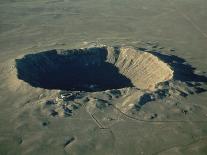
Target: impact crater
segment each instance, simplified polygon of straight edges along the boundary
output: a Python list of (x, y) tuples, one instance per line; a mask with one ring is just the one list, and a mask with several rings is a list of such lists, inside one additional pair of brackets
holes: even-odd
[(137, 89), (154, 91), (157, 84), (172, 79), (173, 75), (173, 70), (167, 64), (151, 53), (137, 50), (131, 47), (96, 47), (80, 49), (64, 50), (50, 50), (32, 54), (28, 54), (21, 58), (16, 60), (17, 74), (18, 78), (28, 83), (32, 86), (47, 89), (52, 89), (78, 91), (101, 91), (113, 89), (118, 89), (128, 87), (137, 87)]

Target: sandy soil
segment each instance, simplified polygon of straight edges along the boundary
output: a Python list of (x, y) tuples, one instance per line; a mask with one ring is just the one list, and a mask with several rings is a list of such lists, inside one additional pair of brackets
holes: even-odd
[[(203, 0), (130, 0), (126, 1), (104, 0), (100, 1), (94, 0), (52, 0), (39, 0), (33, 1), (29, 0), (1, 0), (0, 5), (0, 104), (0, 154), (55, 154), (121, 155), (130, 154), (158, 154), (162, 155), (177, 154), (196, 154), (203, 155), (207, 153), (207, 94), (206, 90), (207, 54), (207, 29), (207, 2)], [(174, 78), (168, 83), (161, 83), (156, 91), (139, 90), (135, 87), (129, 87), (100, 91), (85, 92), (73, 91), (63, 91), (32, 87), (27, 83), (17, 77), (18, 71), (15, 61), (29, 54), (36, 54), (54, 49), (77, 49), (96, 46), (102, 44), (109, 46), (131, 46), (155, 55), (164, 63), (168, 63), (175, 74)], [(31, 69), (31, 73), (36, 70)]]

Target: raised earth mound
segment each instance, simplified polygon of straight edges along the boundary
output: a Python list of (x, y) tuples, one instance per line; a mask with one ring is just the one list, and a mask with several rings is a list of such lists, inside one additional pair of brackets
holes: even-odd
[[(151, 50), (144, 47), (119, 47), (99, 46), (81, 49), (65, 50), (51, 50), (32, 54), (28, 54), (20, 58), (15, 60), (15, 71), (12, 75), (17, 75), (20, 87), (23, 83), (30, 87), (47, 89), (48, 90), (54, 90), (55, 94), (47, 96), (35, 101), (44, 105), (51, 116), (74, 116), (76, 112), (79, 108), (84, 107), (100, 128), (104, 128), (109, 125), (115, 120), (119, 121), (120, 114), (137, 120), (134, 115), (128, 115), (137, 113), (140, 115), (146, 112), (140, 111), (146, 103), (161, 100), (166, 103), (170, 102), (169, 106), (173, 107), (172, 113), (178, 111), (177, 108), (183, 113), (188, 113), (189, 109), (192, 111), (193, 107), (187, 107), (183, 109), (179, 107), (179, 99), (192, 94), (201, 93), (206, 91), (206, 87), (207, 79), (205, 75), (197, 74), (195, 69), (182, 58), (172, 55), (166, 55), (153, 47), (160, 48), (152, 44)], [(156, 113), (151, 113), (153, 114), (146, 118), (153, 119), (162, 118)], [(9, 83), (15, 83), (10, 80)], [(141, 119), (145, 119), (144, 115)]]

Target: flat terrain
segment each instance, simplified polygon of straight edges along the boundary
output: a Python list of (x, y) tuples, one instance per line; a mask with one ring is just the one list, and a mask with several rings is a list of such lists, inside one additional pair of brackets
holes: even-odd
[[(162, 155), (186, 154), (191, 155), (207, 155), (207, 92), (181, 97), (173, 101), (169, 98), (161, 99), (144, 104), (133, 118), (115, 107), (102, 109), (95, 109), (87, 103), (87, 98), (91, 99), (91, 105), (98, 100), (102, 105), (102, 100), (108, 101), (110, 96), (112, 96), (110, 101), (115, 104), (134, 99), (130, 94), (136, 94), (136, 90), (126, 88), (116, 92), (100, 92), (87, 93), (84, 97), (76, 101), (82, 104), (71, 117), (59, 116), (53, 111), (52, 116), (49, 112), (51, 107), (44, 101), (56, 98), (59, 92), (55, 90), (46, 90), (38, 88), (33, 88), (18, 80), (17, 75), (13, 72), (15, 59), (27, 54), (56, 49), (82, 48), (99, 44), (105, 44), (109, 46), (123, 45), (138, 46), (144, 42), (152, 42), (158, 44), (164, 54), (172, 54), (185, 59), (190, 64), (196, 68), (196, 72), (206, 74), (207, 70), (207, 0), (83, 0), (0, 0), (0, 7), (0, 120), (0, 154), (27, 154), (54, 155), (58, 154), (91, 155), (145, 155), (157, 154)], [(105, 119), (110, 117), (110, 121)]]

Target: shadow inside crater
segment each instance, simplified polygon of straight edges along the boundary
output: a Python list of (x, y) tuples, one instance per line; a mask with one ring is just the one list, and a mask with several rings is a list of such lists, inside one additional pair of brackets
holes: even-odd
[(120, 74), (118, 69), (112, 64), (106, 62), (107, 56), (107, 48), (91, 48), (89, 49), (68, 50), (62, 51), (52, 50), (38, 53), (34, 54), (29, 54), (20, 59), (16, 59), (16, 63), (17, 73), (18, 78), (28, 83), (32, 86), (47, 89), (72, 90), (85, 91), (100, 91), (110, 89), (116, 89), (125, 87), (129, 87), (133, 86), (130, 80), (124, 76)]

